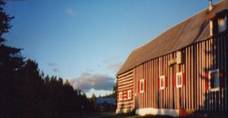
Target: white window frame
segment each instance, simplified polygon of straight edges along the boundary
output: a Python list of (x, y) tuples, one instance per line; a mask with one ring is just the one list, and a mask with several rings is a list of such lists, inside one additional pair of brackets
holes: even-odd
[[(215, 91), (219, 91), (220, 89), (220, 79), (219, 75), (220, 77), (219, 70), (220, 69), (217, 69), (209, 71), (209, 91), (213, 91), (211, 92)], [(211, 74), (216, 72), (218, 75), (217, 74), (218, 78), (218, 87), (212, 88), (211, 87), (211, 78), (212, 80)]]
[(119, 92), (119, 100), (122, 101), (123, 99), (123, 92)]
[(128, 90), (128, 99), (131, 99), (132, 97), (132, 91), (130, 90)]
[[(165, 82), (166, 84), (165, 76), (163, 74), (161, 77), (160, 75), (159, 82), (159, 86), (160, 90), (164, 90), (165, 88)], [(162, 82), (164, 82), (163, 85), (162, 87)]]
[(227, 16), (220, 18), (218, 18), (218, 31), (221, 32), (225, 31), (227, 28)]
[[(145, 82), (144, 79), (140, 79), (139, 87), (140, 91), (140, 93), (144, 93), (145, 86)], [(143, 84), (143, 88), (142, 86)]]
[[(181, 88), (183, 85), (183, 73), (182, 72), (178, 72), (177, 74), (176, 72), (176, 86), (177, 88)], [(181, 76), (181, 84), (179, 84), (178, 80), (178, 76)]]

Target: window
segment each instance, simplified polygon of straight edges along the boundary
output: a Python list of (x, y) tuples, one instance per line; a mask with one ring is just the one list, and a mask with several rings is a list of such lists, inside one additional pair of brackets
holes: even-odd
[(210, 79), (209, 84), (209, 90), (212, 91), (218, 91), (219, 89), (220, 84), (219, 75), (219, 69), (214, 70), (210, 71), (209, 72), (209, 81)]
[(159, 85), (160, 83), (160, 90), (166, 89), (165, 88), (165, 76), (160, 76)]
[(225, 31), (227, 27), (227, 17), (221, 17), (223, 18), (218, 18), (218, 31), (221, 32)]
[(210, 36), (214, 35), (213, 34), (213, 21), (211, 19), (209, 23), (210, 31)]
[(141, 79), (140, 82), (139, 86), (140, 92), (141, 93), (145, 92), (144, 91), (144, 79)]
[(183, 83), (183, 76), (182, 72), (180, 72), (176, 74), (176, 86), (177, 88), (181, 88)]
[(128, 90), (128, 99), (131, 99), (132, 95), (132, 91), (130, 90)]
[(119, 92), (119, 100), (123, 100), (123, 93), (121, 92)]

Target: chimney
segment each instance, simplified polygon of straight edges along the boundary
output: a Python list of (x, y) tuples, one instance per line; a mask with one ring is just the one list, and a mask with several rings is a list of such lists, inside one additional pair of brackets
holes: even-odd
[[(210, 27), (209, 34), (211, 36), (213, 36), (213, 22), (210, 18), (209, 25), (209, 29)], [(208, 10), (209, 12), (212, 11), (213, 7), (212, 0), (208, 0)]]
[(212, 0), (208, 0), (209, 4), (208, 9), (210, 11), (212, 11), (213, 7), (213, 5)]

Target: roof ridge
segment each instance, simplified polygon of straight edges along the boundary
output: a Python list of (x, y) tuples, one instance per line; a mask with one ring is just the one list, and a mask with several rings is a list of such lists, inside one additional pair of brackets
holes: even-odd
[[(214, 9), (210, 12), (208, 12), (208, 8), (205, 8), (179, 22), (174, 25), (171, 26), (164, 31), (159, 33), (158, 35), (154, 37), (150, 40), (145, 43), (140, 45), (133, 49), (127, 59), (123, 64), (119, 70), (116, 75), (120, 74), (129, 70), (147, 61), (160, 56), (174, 51), (184, 47), (191, 44), (191, 41), (196, 34), (197, 36), (199, 31), (200, 33), (200, 27), (204, 21), (208, 21), (206, 20), (210, 18), (208, 16), (212, 15), (222, 9), (223, 9), (223, 6), (221, 6), (224, 1), (220, 1), (215, 4), (214, 5)], [(207, 36), (208, 30), (207, 23), (207, 25), (203, 27), (204, 29), (202, 33), (198, 36), (197, 41), (203, 40), (202, 38)], [(167, 44), (169, 42), (176, 46), (172, 46), (168, 44)], [(183, 39), (187, 41), (185, 41), (181, 40)], [(160, 48), (157, 46), (159, 44)], [(179, 31), (179, 30), (183, 30), (184, 31)], [(165, 44), (166, 45), (161, 45), (161, 44)]]
[[(170, 26), (167, 28), (166, 29), (168, 30), (166, 30), (162, 32), (161, 32), (157, 35), (152, 38), (151, 39), (153, 40), (148, 40), (148, 41), (140, 45), (133, 49), (134, 50), (136, 50), (144, 46), (149, 44), (150, 43), (154, 41), (154, 39), (156, 39), (163, 34), (178, 26), (179, 25), (180, 25), (185, 22), (186, 22), (191, 19), (193, 18), (191, 17), (195, 17), (201, 13), (203, 13), (203, 12), (208, 10), (208, 8), (205, 8), (192, 15), (188, 17), (183, 20), (182, 20), (179, 22), (175, 24)], [(225, 0), (222, 0), (213, 5), (214, 6), (215, 6), (224, 1)]]

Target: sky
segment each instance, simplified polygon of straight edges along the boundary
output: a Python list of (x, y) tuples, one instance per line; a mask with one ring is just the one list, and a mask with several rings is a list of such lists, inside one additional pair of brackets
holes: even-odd
[[(5, 36), (7, 40), (7, 44), (15, 47), (22, 48), (22, 55), (27, 58), (33, 59), (39, 64), (39, 68), (46, 74), (59, 76), (70, 81), (73, 86), (81, 89), (90, 97), (94, 92), (97, 96), (109, 94), (112, 90), (115, 83), (115, 77), (116, 73), (126, 59), (129, 54), (133, 49), (150, 41), (161, 33), (199, 12), (208, 7), (208, 0), (124, 0), (9, 0), (6, 6), (6, 12), (15, 17), (11, 22), (12, 27), (9, 33)], [(214, 0), (216, 3), (218, 0)]]

